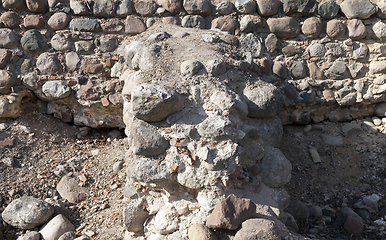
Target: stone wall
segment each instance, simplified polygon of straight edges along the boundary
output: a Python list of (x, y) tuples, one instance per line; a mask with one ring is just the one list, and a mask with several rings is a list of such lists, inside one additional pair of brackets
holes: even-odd
[[(238, 0), (234, 2), (212, 2), (205, 0), (114, 1), (110, 0), (83, 1), (3, 0), (1, 13), (0, 46), (0, 117), (16, 117), (21, 114), (23, 102), (37, 98), (41, 110), (69, 122), (92, 127), (114, 127), (125, 128), (130, 144), (126, 159), (128, 180), (124, 192), (127, 203), (123, 213), (128, 239), (135, 235), (142, 235), (148, 239), (175, 239), (187, 237), (190, 226), (204, 223), (219, 234), (228, 234), (221, 229), (236, 230), (248, 217), (270, 219), (280, 230), (276, 235), (290, 234), (284, 225), (288, 216), (284, 211), (289, 202), (289, 196), (283, 187), (291, 178), (291, 164), (276, 146), (282, 135), (282, 124), (320, 122), (324, 120), (344, 121), (371, 115), (386, 116), (386, 83), (383, 75), (386, 71), (386, 47), (382, 42), (386, 37), (386, 3), (355, 0), (317, 2), (312, 0)], [(231, 205), (241, 202), (245, 203), (245, 209), (234, 209), (233, 219), (226, 215), (216, 215)], [(215, 220), (226, 219), (226, 223)]]
[[(120, 95), (123, 85), (122, 73), (126, 69), (122, 64), (122, 49), (118, 48), (121, 41), (144, 31), (155, 23), (181, 25), (186, 28), (210, 28), (238, 35), (240, 46), (253, 54), (244, 56), (248, 69), (258, 75), (264, 80), (279, 85), (286, 97), (287, 110), (281, 116), (283, 124), (317, 122), (324, 120), (342, 121), (373, 114), (372, 108), (366, 110), (366, 105), (384, 101), (386, 88), (382, 74), (386, 71), (384, 65), (385, 47), (382, 42), (385, 38), (385, 4), (381, 2), (359, 1), (346, 1), (338, 4), (332, 1), (321, 2), (311, 1), (260, 1), (212, 2), (201, 0), (183, 1), (175, 0), (161, 1), (113, 1), (109, 0), (85, 1), (3, 0), (1, 11), (0, 43), (1, 93), (0, 117), (17, 117), (20, 113), (20, 102), (32, 93), (48, 105), (46, 111), (68, 122), (93, 127), (124, 127), (121, 116), (123, 102)], [(252, 32), (255, 37), (247, 34)]]

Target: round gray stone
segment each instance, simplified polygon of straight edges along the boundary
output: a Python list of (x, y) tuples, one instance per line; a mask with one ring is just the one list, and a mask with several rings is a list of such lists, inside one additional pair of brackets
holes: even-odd
[(16, 228), (25, 229), (31, 229), (43, 224), (50, 219), (54, 212), (54, 210), (52, 206), (46, 202), (40, 199), (35, 198), (30, 196), (26, 196), (13, 200), (6, 208), (2, 214), (3, 220), (10, 225)]
[(65, 98), (69, 96), (71, 92), (71, 88), (69, 87), (65, 81), (57, 80), (52, 80), (54, 81), (49, 81), (45, 83), (42, 87), (42, 91), (45, 95), (48, 98), (52, 100)]
[(256, 7), (257, 5), (255, 1), (251, 0), (236, 0), (235, 5), (236, 8), (239, 13), (246, 14), (252, 13), (256, 11)]
[(324, 57), (324, 56), (326, 52), (325, 46), (323, 44), (317, 43), (316, 44), (312, 44), (308, 49), (309, 51), (310, 57)]
[(43, 36), (42, 35), (38, 30), (33, 29), (31, 30), (26, 31), (21, 39), (21, 44), (23, 49), (28, 52), (39, 52), (43, 51), (46, 47), (47, 43)]
[(360, 18), (361, 19), (366, 19), (376, 12), (376, 5), (371, 2), (372, 1), (366, 0), (345, 0), (344, 2), (340, 4), (340, 8), (341, 10), (345, 15), (348, 19)]
[(0, 28), (0, 47), (3, 48), (11, 48), (15, 47), (19, 45), (19, 39), (15, 32), (13, 30), (6, 28)]
[(37, 59), (36, 66), (42, 74), (46, 74), (48, 75), (60, 73), (62, 72), (62, 66), (59, 61), (56, 54), (50, 54), (46, 52), (44, 53), (42, 53)]
[(332, 0), (324, 2), (318, 5), (318, 14), (324, 19), (330, 19), (334, 18), (337, 14), (340, 8), (338, 4), (334, 3), (336, 2)]

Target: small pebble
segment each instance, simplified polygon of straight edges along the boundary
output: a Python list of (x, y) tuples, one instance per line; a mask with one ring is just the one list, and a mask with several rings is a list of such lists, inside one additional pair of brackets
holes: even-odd
[(308, 126), (305, 126), (303, 130), (304, 132), (308, 132), (312, 130), (312, 126), (310, 125), (306, 125)]
[(117, 161), (119, 162), (115, 162), (113, 165), (113, 171), (114, 173), (118, 173), (123, 167), (123, 161)]
[(15, 164), (15, 160), (14, 162), (13, 158), (3, 158), (2, 161), (5, 165), (9, 167), (13, 167)]
[(375, 126), (380, 126), (382, 124), (382, 120), (378, 118), (375, 117), (372, 119)]

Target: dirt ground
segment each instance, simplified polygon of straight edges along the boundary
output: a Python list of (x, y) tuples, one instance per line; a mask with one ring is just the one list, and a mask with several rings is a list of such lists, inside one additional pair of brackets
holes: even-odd
[[(12, 146), (0, 148), (0, 160), (7, 158), (14, 160), (14, 167), (0, 162), (0, 210), (4, 209), (12, 200), (27, 195), (47, 200), (55, 205), (56, 211), (65, 214), (76, 227), (77, 236), (85, 235), (92, 239), (122, 239), (124, 234), (122, 215), (123, 196), (122, 192), (125, 182), (125, 169), (120, 170), (116, 175), (111, 168), (116, 161), (123, 161), (128, 147), (126, 138), (113, 139), (109, 134), (113, 129), (88, 129), (65, 123), (49, 115), (43, 114), (36, 110), (34, 104), (26, 108), (25, 114), (16, 119), (0, 119), (0, 140), (7, 138), (15, 139)], [(345, 137), (341, 130), (344, 123), (324, 122), (307, 127), (293, 125), (284, 127), (284, 135), (279, 147), (293, 165), (292, 180), (286, 187), (291, 197), (299, 199), (308, 205), (330, 206), (336, 210), (344, 204), (354, 208), (355, 203), (365, 195), (378, 194), (381, 198), (378, 211), (370, 214), (370, 218), (364, 220), (365, 226), (364, 235), (357, 239), (386, 239), (385, 227), (374, 224), (374, 220), (381, 218), (379, 212), (386, 204), (386, 191), (384, 187), (386, 174), (386, 140), (385, 129), (383, 125), (376, 127), (377, 131), (367, 129)], [(63, 201), (56, 190), (56, 186), (60, 178), (54, 174), (55, 167), (75, 157), (80, 160), (71, 170), (69, 174), (79, 179), (90, 192), (90, 197), (84, 202), (77, 204), (71, 204)], [(342, 229), (335, 227), (333, 221), (324, 225), (310, 221), (308, 228), (302, 230), (302, 234), (311, 238), (322, 239), (354, 239)], [(329, 146), (322, 141), (321, 134), (343, 136), (344, 144), (340, 146)], [(15, 239), (25, 232), (5, 225), (5, 239)], [(322, 163), (314, 163), (308, 150), (311, 145), (318, 150)], [(310, 228), (317, 228), (319, 233), (309, 233)], [(357, 120), (360, 126), (363, 121)]]
[[(346, 136), (342, 132), (342, 126), (347, 123), (338, 123), (324, 122), (320, 124), (311, 125), (311, 130), (307, 131), (306, 126), (285, 126), (283, 138), (279, 147), (287, 158), (293, 163), (292, 178), (286, 188), (291, 197), (301, 200), (309, 206), (315, 205), (332, 207), (336, 210), (345, 205), (354, 209), (354, 204), (367, 195), (376, 194), (381, 197), (377, 211), (370, 213), (369, 219), (364, 219), (365, 228), (362, 236), (357, 239), (386, 239), (386, 232), (383, 226), (375, 225), (374, 221), (381, 218), (380, 211), (386, 206), (386, 191), (384, 187), (386, 174), (385, 168), (386, 152), (386, 142), (385, 127), (381, 125), (370, 129), (366, 127), (362, 130)], [(333, 221), (325, 225), (320, 223), (309, 223), (309, 228), (303, 230), (304, 235), (321, 239), (356, 239), (346, 234), (344, 230), (335, 226)], [(333, 136), (342, 136), (344, 141), (342, 146), (329, 146), (322, 141), (321, 134), (327, 134)], [(321, 163), (314, 163), (309, 152), (309, 146), (316, 148), (321, 158)], [(318, 229), (318, 234), (309, 234), (310, 227)], [(363, 127), (363, 120), (357, 120), (353, 122)]]
[[(15, 138), (13, 146), (0, 148), (0, 159), (9, 158), (14, 159), (14, 166), (10, 167), (0, 161), (0, 212), (13, 200), (26, 195), (48, 200), (51, 203), (55, 204), (55, 211), (65, 214), (70, 221), (75, 225), (77, 235), (88, 236), (92, 239), (122, 239), (124, 231), (122, 220), (122, 190), (125, 184), (125, 173), (123, 168), (116, 175), (112, 170), (113, 164), (118, 161), (123, 161), (127, 148), (127, 138), (112, 139), (108, 134), (113, 129), (97, 130), (77, 127), (63, 122), (49, 115), (42, 114), (34, 109), (32, 104), (22, 116), (14, 120), (10, 119), (0, 120), (3, 130), (0, 131), (0, 140), (7, 138)], [(81, 183), (87, 188), (90, 194), (86, 201), (76, 204), (71, 204), (62, 200), (56, 190), (56, 186), (60, 178), (53, 173), (57, 166), (72, 158), (77, 160), (76, 167), (72, 167), (69, 174), (80, 179)], [(6, 239), (15, 239), (25, 232), (6, 225), (5, 232)]]

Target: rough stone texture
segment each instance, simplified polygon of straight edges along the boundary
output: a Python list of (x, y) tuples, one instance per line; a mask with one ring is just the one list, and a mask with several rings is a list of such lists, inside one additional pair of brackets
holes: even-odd
[(69, 71), (73, 71), (77, 70), (80, 66), (80, 59), (77, 53), (73, 52), (70, 52), (66, 54), (66, 66)]
[(133, 2), (132, 4), (131, 0), (123, 0), (125, 1), (121, 1), (117, 6), (116, 13), (118, 17), (123, 18), (127, 17), (128, 15), (132, 14), (133, 10)]
[(244, 90), (244, 94), (248, 101), (247, 102), (249, 112), (248, 117), (263, 118), (276, 116), (281, 110), (283, 106), (283, 97), (278, 89), (273, 85), (264, 83), (260, 83), (254, 86), (247, 86)]
[(332, 0), (328, 0), (330, 1), (326, 1), (318, 5), (318, 12), (320, 16), (324, 19), (330, 19), (334, 18), (337, 14), (340, 8), (341, 7)]
[(28, 232), (21, 236), (16, 239), (18, 240), (40, 240), (40, 233), (35, 231), (32, 231)]
[(291, 175), (292, 165), (279, 149), (277, 149), (270, 147), (265, 147), (265, 155), (260, 164), (261, 179), (267, 186), (274, 187), (281, 187), (288, 183), (291, 179)]
[(68, 14), (61, 12), (57, 12), (59, 13), (54, 13), (50, 18), (47, 23), (53, 30), (60, 30), (66, 28), (70, 20), (70, 16)]
[(361, 236), (364, 228), (363, 219), (359, 216), (356, 214), (352, 214), (348, 216), (344, 224), (344, 229), (350, 234), (351, 234), (356, 237)]
[(235, 5), (236, 8), (239, 13), (244, 14), (249, 14), (255, 12), (256, 8), (256, 2), (251, 0), (236, 0)]
[(307, 69), (305, 65), (304, 65), (302, 61), (296, 61), (295, 63), (291, 65), (290, 70), (295, 80), (296, 79), (300, 79), (304, 78), (307, 74)]
[(53, 207), (49, 204), (43, 200), (28, 196), (26, 196), (13, 200), (5, 209), (2, 213), (2, 219), (7, 223), (16, 228), (25, 229), (31, 229), (43, 224), (53, 215), (54, 211)]
[(148, 211), (144, 210), (142, 204), (143, 206), (143, 201), (140, 199), (136, 200), (134, 200), (124, 206), (123, 211), (123, 218), (124, 224), (127, 230), (131, 232), (140, 233), (144, 232), (143, 231), (143, 224), (145, 221), (149, 216), (149, 215)]
[[(39, 31), (38, 31), (34, 29), (26, 31), (20, 41), (23, 49), (28, 52), (39, 52), (43, 51), (46, 47), (47, 44), (46, 41)], [(0, 33), (0, 37), (1, 39), (1, 35)]]
[(278, 47), (280, 43), (279, 39), (277, 38), (275, 34), (271, 33), (272, 34), (269, 34), (265, 40), (265, 47), (266, 47), (268, 52), (271, 53), (275, 53), (278, 48)]
[(0, 49), (0, 68), (4, 68), (6, 65), (11, 56), (11, 52), (9, 50), (5, 49)]
[(379, 21), (373, 25), (372, 29), (376, 37), (381, 40), (385, 40), (386, 38), (386, 24), (381, 21)]
[(349, 36), (351, 38), (354, 40), (360, 40), (366, 37), (367, 31), (365, 26), (361, 20), (359, 19), (353, 19), (349, 21), (347, 25)]
[(219, 14), (223, 15), (227, 15), (231, 13), (233, 11), (234, 5), (229, 1), (223, 1), (221, 2), (216, 6), (216, 10)]
[(36, 13), (46, 13), (48, 9), (48, 2), (44, 0), (26, 0), (26, 3), (27, 7), (31, 12)]
[(103, 68), (103, 64), (98, 60), (95, 59), (91, 60), (83, 60), (83, 62), (81, 63), (83, 71), (86, 73), (92, 74), (96, 74), (100, 72)]
[(131, 133), (133, 145), (133, 150), (134, 154), (148, 156), (154, 156), (164, 152), (167, 147), (169, 147), (169, 143), (160, 133), (159, 129), (141, 120), (136, 120), (131, 127)]
[(146, 30), (146, 26), (145, 24), (140, 18), (133, 16), (129, 15), (131, 16), (127, 16), (125, 23), (125, 33), (129, 35), (135, 35), (141, 33)]
[(24, 20), (23, 24), (26, 29), (38, 28), (36, 29), (43, 28), (45, 24), (45, 23), (42, 16), (36, 15), (26, 15), (24, 19)]
[(269, 18), (267, 21), (270, 31), (280, 38), (293, 38), (297, 36), (299, 34), (300, 30), (300, 25), (296, 18), (289, 17), (284, 17), (280, 18)]
[(71, 93), (71, 89), (67, 84), (65, 81), (59, 80), (52, 80), (54, 81), (49, 81), (43, 84), (42, 89), (42, 91), (49, 100), (60, 99), (68, 97)]
[(209, 216), (206, 222), (206, 226), (210, 228), (216, 228), (214, 229), (222, 228), (232, 230), (237, 229), (241, 223), (250, 218), (254, 216), (256, 212), (256, 205), (249, 199), (245, 199), (239, 198), (233, 194), (230, 195), (224, 200), (217, 204), (213, 211)]
[(206, 0), (184, 0), (183, 2), (183, 6), (185, 10), (188, 14), (195, 15), (199, 15), (206, 16), (210, 14), (211, 12), (211, 6), (210, 1)]
[(287, 73), (287, 69), (283, 63), (276, 61), (275, 61), (273, 65), (273, 67), (272, 72), (276, 75), (282, 79), (283, 79), (287, 78), (288, 74)]
[(202, 29), (205, 28), (205, 21), (203, 17), (199, 15), (188, 15), (184, 17), (183, 18), (181, 22), (181, 26), (187, 28), (198, 28)]
[(283, 3), (283, 10), (286, 15), (289, 15), (297, 13), (301, 14), (303, 16), (308, 16), (313, 14), (317, 9), (317, 2), (314, 0), (285, 0)]
[(289, 213), (294, 217), (296, 221), (299, 226), (305, 226), (307, 223), (310, 215), (308, 207), (304, 203), (299, 200), (293, 199), (290, 203), (285, 210), (285, 211)]
[(132, 90), (131, 97), (132, 107), (132, 111), (134, 116), (145, 121), (151, 122), (155, 122), (160, 121), (164, 119), (168, 116), (173, 113), (181, 110), (184, 106), (183, 99), (177, 93), (159, 85), (152, 84), (150, 85), (143, 85), (139, 86)]
[(58, 240), (60, 236), (64, 234), (65, 232), (74, 231), (75, 227), (66, 217), (61, 214), (60, 214), (58, 215), (57, 215), (53, 218), (44, 226), (39, 231), (42, 236), (44, 240)]
[(80, 99), (87, 100), (94, 100), (98, 99), (99, 95), (96, 91), (95, 91), (93, 82), (89, 80), (86, 84), (82, 85), (78, 91), (76, 92), (75, 97)]
[(4, 27), (9, 28), (19, 28), (20, 21), (20, 17), (14, 12), (6, 12), (2, 14), (1, 13), (0, 21), (3, 23)]
[(385, 20), (386, 18), (386, 1), (379, 1), (381, 2), (377, 2), (378, 11), (377, 12), (377, 17), (380, 19)]
[[(10, 29), (6, 28), (0, 28), (0, 47), (3, 48), (11, 48), (15, 47), (19, 45), (19, 41), (18, 37), (14, 31)], [(26, 31), (26, 33), (24, 35), (28, 33)]]
[(2, 6), (6, 9), (11, 9), (24, 10), (26, 7), (25, 1), (17, 0), (2, 0)]
[(141, 0), (136, 2), (135, 1), (134, 7), (135, 11), (140, 15), (143, 17), (147, 17), (152, 16), (155, 12), (157, 8), (157, 3), (151, 0)]
[(350, 76), (349, 72), (344, 62), (340, 61), (335, 61), (332, 66), (324, 73), (326, 77), (331, 79), (338, 80), (346, 78)]
[(341, 11), (343, 12), (348, 19), (358, 18), (362, 19), (366, 19), (370, 17), (372, 14), (376, 12), (376, 5), (371, 2), (372, 1), (366, 0), (345, 0), (344, 2), (340, 4)]
[(20, 80), (16, 78), (16, 76), (10, 72), (5, 70), (0, 70), (0, 93), (1, 93), (5, 94), (10, 92), (10, 88), (13, 86), (19, 85), (20, 84)]
[(258, 10), (259, 14), (262, 16), (266, 17), (271, 16), (277, 13), (281, 5), (281, 2), (277, 0), (257, 0)]
[(322, 21), (320, 18), (316, 17), (312, 17), (305, 20), (302, 27), (302, 31), (305, 36), (309, 38), (317, 38), (320, 33), (322, 29)]
[(52, 47), (53, 48), (57, 51), (63, 51), (63, 52), (71, 49), (72, 45), (71, 43), (65, 35), (61, 33), (56, 33), (51, 39), (50, 43)]
[(241, 228), (236, 234), (234, 238), (234, 240), (250, 240), (259, 239), (274, 240), (278, 240), (282, 239), (282, 231), (275, 221), (266, 219), (259, 218), (255, 218), (253, 219), (249, 219), (242, 223), (242, 227)]
[(257, 15), (244, 15), (240, 21), (240, 31), (245, 32), (253, 32), (257, 30), (263, 26), (263, 22), (261, 18)]
[(339, 20), (335, 20), (335, 19), (333, 20), (329, 20), (331, 21), (327, 22), (326, 32), (329, 37), (334, 38), (338, 38), (342, 37), (345, 33), (346, 29), (346, 25), (341, 21)]
[(72, 19), (69, 24), (69, 29), (73, 30), (74, 31), (79, 31), (94, 32), (99, 31), (100, 27), (100, 25), (98, 21), (93, 19)]
[(252, 33), (249, 33), (240, 39), (240, 47), (246, 52), (251, 52), (253, 57), (258, 57), (261, 55), (262, 51), (262, 47), (261, 43), (257, 37)]
[(50, 54), (45, 52), (40, 55), (37, 60), (36, 65), (39, 70), (41, 74), (51, 75), (52, 74), (58, 74), (62, 72), (62, 67), (57, 57), (58, 56), (54, 54)]
[(115, 2), (111, 0), (94, 0), (93, 10), (94, 16), (101, 17), (114, 17), (115, 15)]
[(214, 29), (218, 29), (222, 31), (227, 32), (231, 34), (234, 34), (235, 30), (240, 27), (237, 25), (239, 25), (237, 21), (230, 17), (224, 16), (226, 17), (220, 17), (213, 20), (211, 28)]
[(214, 233), (208, 228), (205, 225), (201, 224), (195, 224), (191, 226), (190, 225), (188, 232), (188, 236), (189, 240), (216, 240), (218, 239)]
[[(165, 10), (169, 12), (173, 15), (175, 15), (177, 14), (181, 11), (182, 7), (182, 0), (158, 0), (157, 3), (162, 6)], [(228, 14), (230, 13), (225, 13), (225, 15)]]
[(56, 188), (61, 197), (72, 203), (78, 203), (86, 199), (87, 198), (88, 192), (85, 187), (80, 187), (77, 181), (73, 178), (67, 177), (69, 176), (64, 176), (59, 182)]

